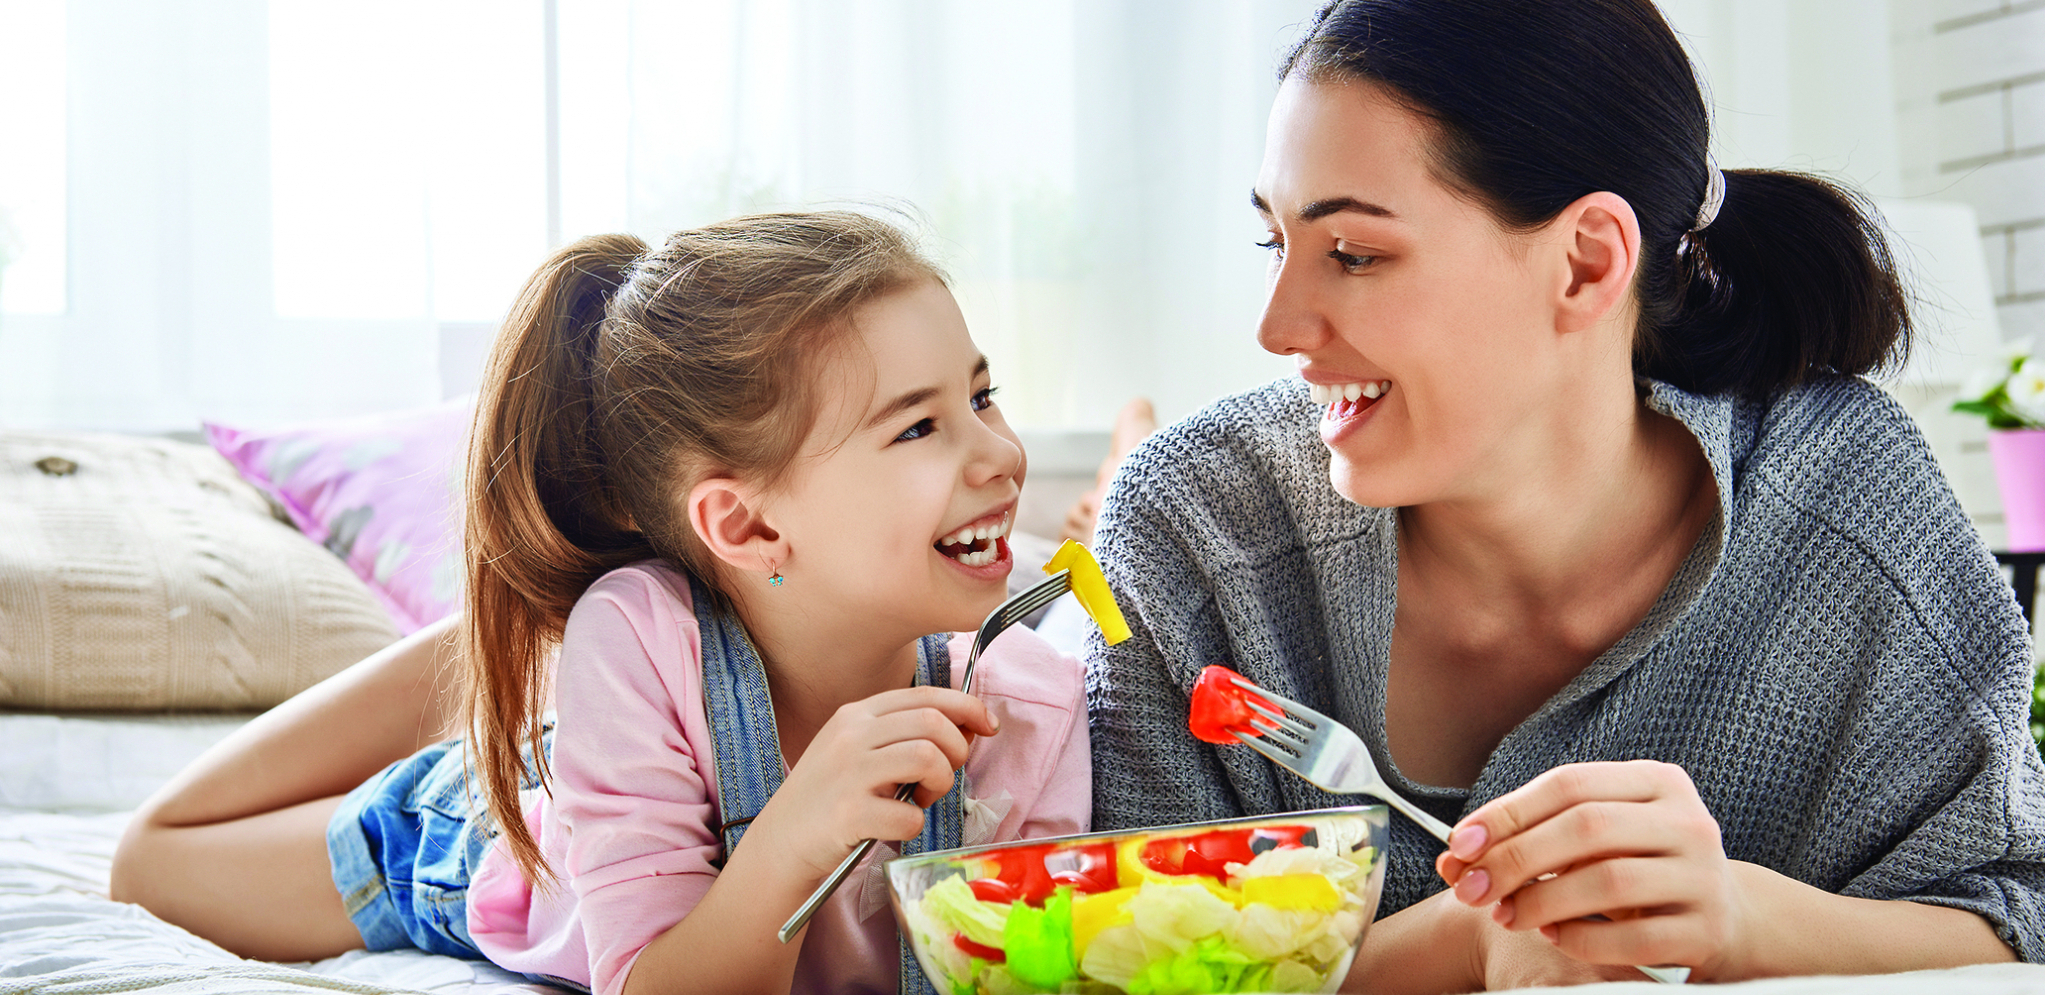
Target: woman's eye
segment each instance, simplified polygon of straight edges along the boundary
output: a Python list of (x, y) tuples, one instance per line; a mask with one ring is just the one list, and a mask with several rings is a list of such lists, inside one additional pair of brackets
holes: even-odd
[(1267, 241), (1254, 243), (1257, 247), (1271, 251), (1281, 258), (1283, 257), (1284, 244), (1281, 239), (1274, 237)]
[(1337, 247), (1328, 253), (1328, 257), (1338, 262), (1349, 274), (1358, 274), (1367, 269), (1377, 261), (1377, 257), (1369, 255), (1357, 254), (1344, 251), (1344, 247), (1350, 244), (1338, 240)]
[(934, 433), (935, 429), (934, 419), (925, 418), (919, 421), (897, 436), (895, 441), (910, 441), (922, 438)]
[(993, 396), (999, 389), (991, 386), (977, 391), (972, 397), (971, 403), (974, 411), (984, 411), (993, 406)]

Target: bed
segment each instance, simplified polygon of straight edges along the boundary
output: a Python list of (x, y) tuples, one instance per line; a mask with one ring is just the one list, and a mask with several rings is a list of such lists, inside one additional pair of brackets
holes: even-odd
[[(418, 992), (487, 995), (560, 991), (481, 963), (410, 951), (350, 954), (309, 964), (252, 963), (106, 895), (111, 854), (131, 811), (186, 763), (259, 711), (451, 609), (456, 590), (453, 497), (465, 406), (457, 403), (416, 412), (261, 433), (210, 425), (206, 442), (0, 432), (0, 993)], [(1873, 978), (1790, 978), (1728, 987), (1750, 995), (1830, 995), (1848, 992), (2045, 993), (2045, 966), (1997, 965)], [(1084, 614), (1067, 602), (1031, 622), (1056, 643), (1084, 634)], [(1656, 990), (1645, 982), (1592, 986), (1602, 995)], [(1047, 557), (1054, 544), (1042, 541), (1031, 555)]]

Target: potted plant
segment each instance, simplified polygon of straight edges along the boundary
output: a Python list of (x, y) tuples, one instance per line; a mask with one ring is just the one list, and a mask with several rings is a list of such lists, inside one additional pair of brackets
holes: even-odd
[(1992, 366), (1972, 376), (1954, 403), (1952, 410), (1982, 416), (1989, 426), (1989, 449), (2003, 503), (2008, 550), (2023, 552), (2045, 550), (2045, 360), (2035, 353), (2034, 340), (2027, 338), (2008, 344)]

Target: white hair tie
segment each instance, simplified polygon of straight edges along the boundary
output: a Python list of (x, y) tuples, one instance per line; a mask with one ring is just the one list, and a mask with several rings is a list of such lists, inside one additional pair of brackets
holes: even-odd
[(1723, 203), (1725, 192), (1725, 182), (1723, 172), (1713, 163), (1710, 168), (1706, 191), (1690, 231), (1694, 232), (1703, 230), (1715, 221)]

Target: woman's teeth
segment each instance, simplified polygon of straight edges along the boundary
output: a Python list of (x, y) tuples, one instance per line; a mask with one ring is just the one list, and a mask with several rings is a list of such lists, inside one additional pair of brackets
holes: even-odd
[(1310, 396), (1315, 404), (1325, 406), (1343, 400), (1354, 402), (1360, 399), (1375, 399), (1390, 391), (1393, 382), (1387, 380), (1357, 382), (1342, 384), (1327, 384), (1309, 383)]
[(957, 533), (943, 537), (934, 545), (939, 552), (967, 566), (987, 565), (996, 561), (1002, 555), (997, 541), (1009, 535), (1013, 513), (1005, 513), (997, 524), (961, 528)]

